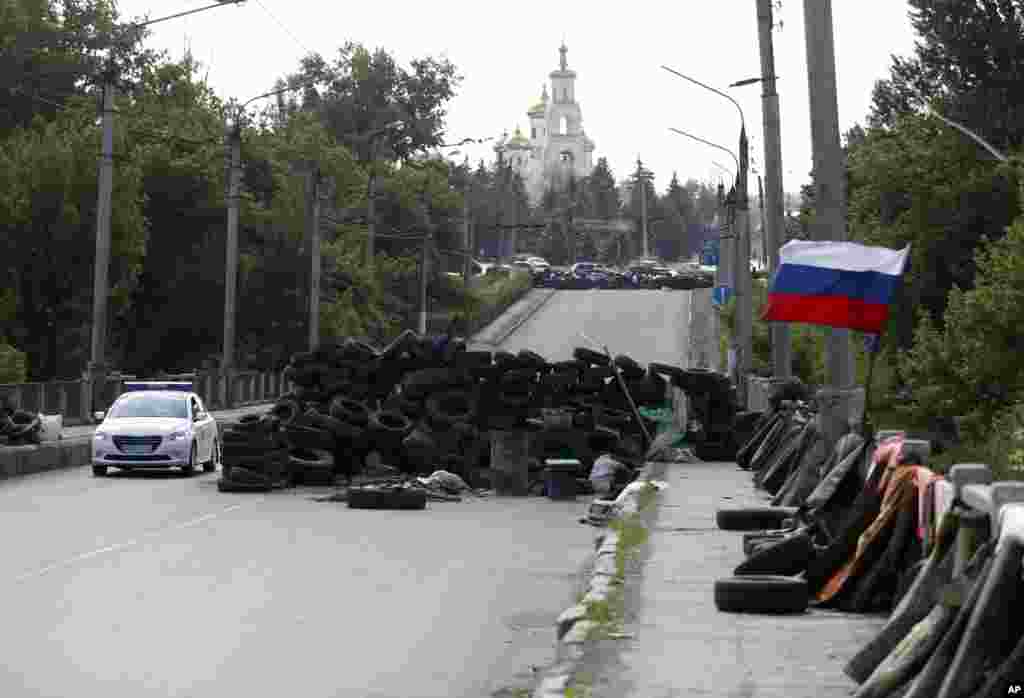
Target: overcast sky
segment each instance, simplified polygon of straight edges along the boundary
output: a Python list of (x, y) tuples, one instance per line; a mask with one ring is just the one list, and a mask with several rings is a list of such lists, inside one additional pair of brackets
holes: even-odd
[[(663, 190), (675, 170), (681, 179), (717, 180), (722, 175), (712, 162), (733, 167), (729, 155), (668, 131), (671, 125), (734, 150), (740, 117), (729, 101), (661, 70), (662, 63), (724, 91), (730, 83), (760, 74), (755, 0), (718, 0), (712, 3), (590, 3), (581, 1), (496, 3), (466, 2), (325, 2), (321, 0), (250, 0), (242, 5), (219, 8), (153, 26), (149, 45), (180, 58), (186, 45), (209, 70), (209, 82), (219, 95), (246, 100), (271, 89), (277, 77), (295, 70), (302, 55), (313, 50), (330, 59), (347, 39), (388, 50), (401, 62), (426, 55), (447, 56), (465, 78), (449, 108), (448, 141), (499, 135), (518, 126), (528, 130), (527, 108), (537, 100), (550, 71), (558, 67), (558, 47), (564, 38), (570, 68), (578, 73), (576, 91), (585, 130), (596, 143), (595, 159), (606, 156), (618, 180), (632, 172), (638, 154), (655, 174), (658, 190)], [(910, 54), (914, 39), (905, 3), (900, 0), (833, 0), (840, 124), (842, 131), (866, 118), (874, 80), (887, 76), (892, 54)], [(786, 192), (797, 192), (812, 168), (802, 0), (783, 0), (775, 19), (783, 24), (774, 34), (781, 111), (783, 164)], [(755, 169), (762, 171), (763, 154), (760, 85), (729, 89), (745, 111)], [(117, 0), (123, 18), (160, 17), (211, 3), (207, 0)], [(475, 161), (494, 158), (488, 145), (462, 150)]]

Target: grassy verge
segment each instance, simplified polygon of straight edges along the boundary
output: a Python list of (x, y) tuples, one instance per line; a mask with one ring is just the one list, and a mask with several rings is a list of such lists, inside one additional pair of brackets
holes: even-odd
[(490, 276), (475, 280), (467, 288), (461, 278), (447, 277), (444, 281), (444, 293), (435, 306), (436, 313), (432, 314), (428, 332), (442, 332), (452, 317), (458, 315), (467, 319), (466, 336), (471, 336), (495, 320), (511, 306), (529, 292), (532, 287), (532, 283), (528, 274), (512, 274), (508, 276)]
[(615, 554), (615, 573), (611, 590), (605, 600), (584, 602), (587, 611), (584, 619), (597, 624), (587, 639), (603, 639), (620, 630), (624, 614), (624, 604), (623, 585), (625, 580), (627, 564), (636, 559), (642, 546), (647, 542), (649, 533), (641, 518), (642, 514), (655, 503), (658, 491), (656, 486), (648, 482), (640, 492), (638, 498), (638, 512), (623, 516), (611, 522), (608, 527), (619, 536)]

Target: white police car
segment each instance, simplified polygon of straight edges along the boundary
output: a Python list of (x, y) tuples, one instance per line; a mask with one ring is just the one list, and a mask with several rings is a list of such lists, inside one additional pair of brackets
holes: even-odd
[(125, 469), (157, 469), (180, 468), (188, 475), (200, 464), (206, 472), (213, 472), (219, 464), (221, 452), (216, 421), (205, 409), (199, 396), (194, 393), (190, 383), (164, 382), (125, 382), (125, 391), (106, 412), (96, 412), (94, 416), (100, 423), (95, 431), (92, 447), (92, 468), (94, 476), (104, 476), (110, 467)]

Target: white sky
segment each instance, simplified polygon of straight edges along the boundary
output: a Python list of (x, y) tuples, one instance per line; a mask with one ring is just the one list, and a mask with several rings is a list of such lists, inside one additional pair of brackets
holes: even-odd
[[(387, 50), (403, 63), (424, 55), (447, 56), (465, 78), (449, 108), (447, 141), (490, 136), (530, 124), (525, 114), (558, 64), (558, 45), (566, 40), (569, 67), (578, 72), (576, 92), (587, 134), (596, 141), (595, 157), (606, 156), (618, 180), (632, 172), (638, 154), (656, 176), (656, 186), (662, 192), (675, 169), (681, 179), (727, 179), (712, 163), (732, 166), (729, 155), (668, 131), (670, 125), (733, 149), (738, 138), (739, 116), (729, 101), (661, 70), (662, 63), (733, 95), (744, 109), (755, 169), (763, 171), (760, 85), (728, 89), (728, 83), (760, 74), (755, 0), (719, 0), (709, 4), (689, 2), (646, 4), (523, 1), (496, 5), (478, 2), (329, 2), (310, 0), (249, 0), (243, 5), (219, 8), (152, 26), (149, 45), (180, 58), (187, 43), (209, 71), (209, 82), (219, 95), (245, 100), (272, 89), (277, 78), (295, 70), (302, 55), (313, 49), (330, 60), (346, 39)], [(841, 131), (866, 118), (874, 81), (888, 75), (891, 54), (909, 55), (915, 39), (902, 0), (833, 0)], [(781, 112), (783, 165), (786, 192), (797, 192), (811, 169), (811, 154), (803, 0), (784, 0), (774, 16), (784, 24), (774, 35)], [(156, 18), (212, 3), (208, 0), (117, 0), (123, 19)], [(494, 157), (488, 145), (462, 150), (475, 161)]]

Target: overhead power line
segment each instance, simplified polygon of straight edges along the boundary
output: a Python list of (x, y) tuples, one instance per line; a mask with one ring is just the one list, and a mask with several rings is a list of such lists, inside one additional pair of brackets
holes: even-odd
[(317, 53), (311, 49), (298, 38), (295, 33), (290, 30), (261, 0), (256, 0), (257, 3), (280, 28), (301, 48), (308, 54)]

